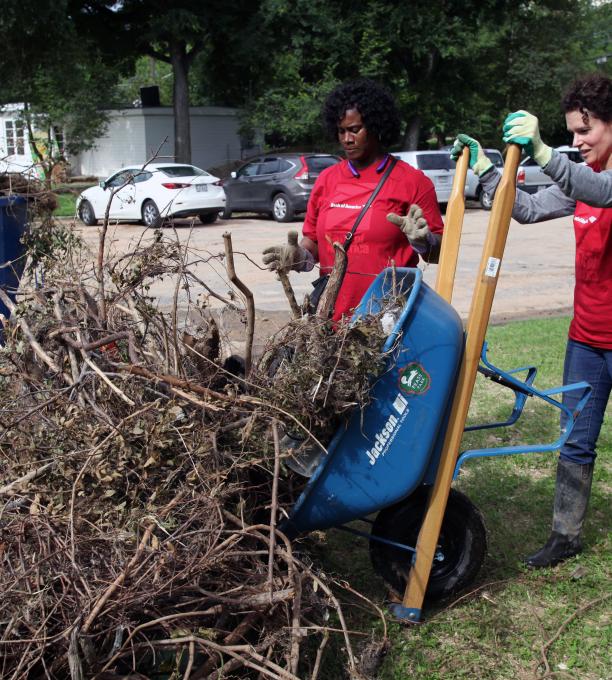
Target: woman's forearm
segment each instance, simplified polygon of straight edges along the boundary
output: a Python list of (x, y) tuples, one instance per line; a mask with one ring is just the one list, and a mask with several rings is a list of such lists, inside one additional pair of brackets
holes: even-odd
[(596, 172), (586, 165), (576, 163), (570, 160), (567, 155), (553, 150), (551, 160), (543, 169), (544, 173), (551, 177), (565, 195), (575, 200), (580, 201), (594, 207), (612, 207), (612, 170)]

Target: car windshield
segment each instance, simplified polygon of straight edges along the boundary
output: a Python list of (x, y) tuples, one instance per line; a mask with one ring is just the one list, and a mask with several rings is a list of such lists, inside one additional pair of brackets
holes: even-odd
[(426, 153), (424, 154), (418, 154), (416, 158), (418, 168), (422, 170), (453, 170), (454, 164), (451, 160), (449, 155), (445, 153)]
[(158, 169), (165, 174), (170, 177), (206, 176), (210, 174), (201, 169), (191, 165), (179, 165), (177, 166), (171, 166), (159, 167)]

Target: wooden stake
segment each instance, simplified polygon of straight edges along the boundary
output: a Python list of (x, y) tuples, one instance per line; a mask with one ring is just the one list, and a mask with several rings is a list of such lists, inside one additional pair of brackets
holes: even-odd
[(445, 511), (453, 475), (468, 412), (499, 273), (516, 193), (516, 176), (520, 155), (520, 146), (510, 144), (503, 174), (495, 196), (479, 270), (480, 274), (475, 287), (467, 327), (466, 346), (436, 479), (433, 487), (416, 546), (416, 559), (410, 573), (402, 605), (409, 610), (408, 617), (418, 621), (426, 589)]

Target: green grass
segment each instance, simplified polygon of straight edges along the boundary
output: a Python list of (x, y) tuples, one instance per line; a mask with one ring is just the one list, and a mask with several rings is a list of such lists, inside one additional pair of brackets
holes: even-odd
[(74, 217), (76, 213), (76, 203), (77, 195), (73, 193), (58, 193), (56, 195), (59, 203), (58, 207), (53, 214), (58, 217)]
[[(563, 679), (600, 680), (612, 678), (612, 628), (610, 624), (610, 600), (589, 604), (611, 592), (610, 507), (612, 436), (612, 410), (609, 406), (600, 438), (592, 496), (584, 534), (585, 552), (554, 569), (531, 571), (521, 564), (521, 557), (537, 548), (548, 538), (557, 453), (510, 456), (469, 461), (456, 485), (482, 510), (489, 533), (488, 558), (471, 590), (444, 604), (425, 608), (423, 624), (405, 627), (388, 615), (392, 647), (380, 671), (380, 680), (437, 679), (524, 680), (546, 677)], [(513, 323), (488, 329), (489, 359), (505, 371), (532, 363), (539, 368), (536, 384), (540, 389), (561, 384), (568, 319), (548, 319)], [(317, 549), (325, 571), (347, 581), (381, 605), (387, 593), (383, 581), (370, 570), (366, 541), (337, 531), (321, 537)], [(558, 435), (558, 412), (529, 398), (520, 421), (511, 428), (466, 434), (462, 448), (554, 441)], [(513, 403), (512, 393), (478, 377), (468, 421), (487, 422), (504, 418), (510, 411)], [(360, 631), (381, 630), (379, 621), (361, 608), (348, 606), (349, 626)], [(536, 664), (542, 660), (542, 647), (560, 631), (547, 652), (550, 674)], [(323, 678), (341, 677), (332, 661)], [(574, 613), (575, 618), (561, 629), (563, 622)]]

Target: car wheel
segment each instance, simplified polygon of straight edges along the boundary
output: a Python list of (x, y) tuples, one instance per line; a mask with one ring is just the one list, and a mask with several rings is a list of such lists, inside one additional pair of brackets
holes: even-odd
[(144, 202), (142, 208), (142, 220), (145, 226), (151, 228), (156, 228), (161, 225), (161, 220), (159, 211), (154, 201), (149, 199)]
[(205, 213), (203, 214), (199, 214), (198, 217), (201, 223), (205, 225), (213, 224), (217, 219), (218, 215), (218, 213)]
[[(431, 601), (445, 598), (463, 589), (474, 580), (484, 560), (486, 553), (486, 531), (481, 514), (466, 496), (455, 489), (451, 489), (425, 596)], [(381, 511), (373, 524), (372, 535), (391, 541), (415, 547), (428, 500), (428, 488), (422, 486), (406, 499)], [(414, 553), (371, 539), (370, 544), (370, 557), (375, 570), (397, 594), (403, 594)]]
[(220, 211), (219, 210), (218, 216), (222, 219), (230, 219), (232, 215), (232, 211), (229, 206), (229, 204), (225, 204), (227, 205)]
[(80, 203), (78, 211), (78, 215), (80, 219), (85, 225), (90, 226), (95, 226), (97, 222), (93, 208), (90, 202), (86, 200), (84, 200)]
[(288, 197), (283, 193), (279, 193), (274, 198), (272, 204), (272, 215), (277, 222), (289, 222), (294, 218), (295, 212), (293, 207)]
[(490, 195), (485, 191), (481, 190), (479, 194), (479, 201), (482, 208), (486, 210), (491, 210), (493, 201)]

